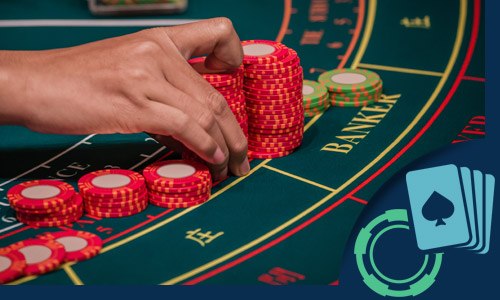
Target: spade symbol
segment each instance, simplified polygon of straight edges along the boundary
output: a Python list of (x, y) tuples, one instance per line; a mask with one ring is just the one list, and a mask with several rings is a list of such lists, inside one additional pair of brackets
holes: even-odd
[(454, 204), (449, 200), (437, 192), (433, 192), (433, 193), (426, 202), (422, 208), (422, 214), (427, 220), (431, 221), (436, 220), (436, 227), (442, 225), (446, 225), (443, 219), (449, 218), (453, 215), (454, 211)]

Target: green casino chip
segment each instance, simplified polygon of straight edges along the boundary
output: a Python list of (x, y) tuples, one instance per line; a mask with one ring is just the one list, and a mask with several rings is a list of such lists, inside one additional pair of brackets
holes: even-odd
[(334, 99), (330, 99), (331, 106), (344, 107), (358, 107), (367, 106), (376, 103), (375, 99), (369, 100), (362, 100), (346, 101), (342, 101)]
[(315, 81), (308, 80), (304, 80), (302, 90), (304, 104), (305, 103), (312, 101), (316, 101), (325, 97), (328, 95), (328, 91), (326, 87)]
[(443, 253), (425, 254), (423, 263), (419, 270), (410, 277), (402, 279), (394, 279), (382, 273), (376, 265), (373, 253), (375, 245), (380, 237), (388, 231), (396, 229), (401, 229), (410, 230), (407, 211), (403, 209), (393, 209), (386, 212), (373, 220), (365, 227), (361, 229), (356, 240), (354, 249), (357, 265), (365, 283), (369, 287), (377, 293), (383, 296), (402, 297), (415, 296), (421, 294), (433, 284), (441, 266)]
[(348, 93), (368, 91), (372, 91), (379, 85), (381, 80), (378, 74), (369, 70), (359, 69), (336, 69), (325, 72), (319, 76), (318, 81), (326, 87), (331, 93)]

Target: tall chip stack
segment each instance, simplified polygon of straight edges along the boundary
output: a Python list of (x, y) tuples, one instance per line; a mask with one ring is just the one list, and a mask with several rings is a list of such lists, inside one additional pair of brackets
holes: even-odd
[(263, 159), (276, 158), (291, 154), (302, 142), (304, 126), (304, 115), (302, 89), (303, 73), (299, 58), (296, 52), (281, 43), (265, 40), (250, 40), (242, 42), (244, 57), (243, 61), (245, 68), (243, 86), (248, 117), (248, 154), (250, 158)]
[(370, 105), (377, 102), (382, 93), (383, 87), (383, 83), (379, 75), (371, 71), (363, 69), (349, 69), (336, 69), (325, 72), (319, 76), (318, 81), (326, 87), (330, 94), (330, 102), (332, 106), (343, 107), (358, 107)]
[(83, 211), (82, 199), (72, 186), (64, 182), (53, 180), (33, 180), (20, 183), (12, 187), (6, 194), (11, 206), (16, 211), (16, 218), (23, 223), (35, 227), (52, 227), (69, 225), (82, 217)]
[(242, 89), (243, 81), (243, 64), (239, 68), (231, 71), (217, 72), (219, 71), (210, 70), (205, 67), (205, 57), (199, 57), (188, 60), (189, 62), (194, 69), (218, 91), (224, 96), (229, 106), (245, 135), (248, 136), (248, 119), (245, 107), (245, 100)]
[(88, 173), (80, 178), (78, 182), (78, 187), (84, 200), (84, 205), (86, 213), (97, 217), (106, 218), (116, 218), (132, 216), (141, 212), (146, 209), (148, 204), (147, 191), (145, 181), (142, 175), (134, 171), (119, 169), (105, 169)]

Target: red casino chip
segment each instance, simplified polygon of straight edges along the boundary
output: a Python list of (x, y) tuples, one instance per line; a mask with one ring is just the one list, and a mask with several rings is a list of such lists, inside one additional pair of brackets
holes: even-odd
[(291, 76), (282, 77), (278, 76), (272, 76), (269, 78), (264, 77), (256, 78), (252, 78), (246, 77), (244, 81), (244, 85), (251, 84), (284, 84), (298, 81), (303, 79), (303, 73), (302, 69), (299, 69), (299, 72)]
[(241, 45), (242, 45), (244, 55), (243, 60), (244, 65), (252, 64), (264, 64), (273, 63), (281, 60), (285, 58), (289, 53), (288, 48), (282, 44), (274, 41), (264, 40), (249, 40), (245, 41), (242, 41)]
[(273, 143), (281, 143), (292, 142), (303, 139), (303, 135), (300, 133), (292, 133), (292, 134), (273, 137), (273, 136), (266, 135), (250, 134), (249, 137), (249, 142), (252, 141), (258, 143), (256, 142)]
[(20, 252), (16, 250), (11, 249), (9, 246), (5, 248), (0, 248), (0, 284), (4, 284), (14, 280), (22, 276), (23, 275), (23, 271), (26, 266), (26, 261), (24, 255)]
[(262, 153), (260, 152), (248, 151), (248, 155), (250, 158), (259, 159), (271, 159), (283, 157), (291, 154), (294, 151), (289, 151), (270, 153)]
[(147, 201), (147, 193), (144, 193), (144, 194), (137, 198), (125, 201), (102, 202), (94, 201), (86, 201), (85, 204), (86, 206), (100, 208), (122, 208), (138, 206), (144, 202)]
[(207, 183), (202, 184), (194, 185), (190, 187), (178, 188), (159, 187), (151, 186), (149, 192), (149, 193), (158, 194), (164, 194), (184, 196), (193, 196), (200, 195), (208, 193), (210, 193), (211, 189), (211, 184)]
[(150, 199), (150, 203), (153, 205), (160, 207), (167, 208), (175, 208), (173, 209), (182, 208), (188, 208), (190, 207), (199, 205), (204, 203), (208, 201), (208, 199), (206, 200), (202, 200), (186, 202), (167, 202), (159, 200), (154, 199)]
[(87, 214), (98, 217), (105, 218), (116, 218), (127, 217), (138, 214), (145, 210), (147, 208), (148, 202), (145, 203), (147, 204), (130, 209), (110, 210), (112, 209), (106, 210), (99, 209), (101, 210), (99, 210), (93, 209), (89, 207), (85, 207), (85, 210)]
[(106, 197), (114, 197), (116, 198), (136, 193), (145, 187), (145, 181), (142, 175), (134, 171), (119, 169), (103, 169), (105, 170), (100, 170), (89, 173), (81, 177), (78, 182), (78, 186), (83, 196)]
[(253, 76), (254, 75), (278, 75), (278, 74), (286, 76), (287, 75), (295, 73), (300, 66), (298, 59), (294, 64), (291, 64), (287, 66), (284, 66), (271, 69), (258, 69), (252, 68), (254, 69), (247, 68), (244, 72), (244, 76), (249, 77)]
[(151, 201), (172, 202), (177, 202), (175, 203), (184, 202), (205, 201), (207, 201), (210, 197), (210, 193), (206, 193), (199, 195), (188, 196), (172, 194), (164, 194), (152, 192), (150, 192), (149, 195), (149, 200)]
[(279, 100), (271, 100), (259, 98), (254, 99), (252, 98), (246, 98), (247, 103), (247, 107), (258, 109), (274, 110), (276, 108), (261, 108), (261, 106), (281, 106), (279, 105), (288, 106), (298, 106), (301, 102), (302, 104), (302, 96), (297, 96), (295, 97), (287, 98)]
[(207, 182), (211, 182), (211, 176), (208, 167), (201, 163), (195, 161), (183, 160), (169, 160), (153, 163), (144, 169), (143, 174), (149, 186), (162, 187), (167, 187), (171, 188), (176, 187), (188, 187)]
[(32, 181), (27, 181), (16, 185), (7, 192), (7, 197), (12, 207), (22, 209), (27, 209), (40, 210), (54, 208), (65, 205), (69, 201), (70, 201), (75, 193), (74, 187), (64, 182), (53, 180), (34, 180)]
[(270, 70), (283, 68), (288, 66), (297, 64), (298, 62), (300, 65), (300, 59), (297, 54), (297, 52), (290, 48), (288, 48), (288, 55), (284, 58), (279, 61), (273, 62), (275, 63), (259, 64), (250, 64), (245, 66), (245, 71), (262, 70)]
[(19, 221), (29, 226), (38, 228), (43, 227), (51, 227), (66, 226), (71, 224), (75, 222), (80, 219), (83, 214), (83, 208), (80, 208), (76, 213), (64, 216), (65, 217), (60, 217), (44, 219), (35, 219), (31, 218), (29, 219), (25, 219), (19, 216), (16, 216)]
[(299, 92), (302, 93), (302, 88), (301, 84), (296, 86), (292, 86), (279, 89), (263, 89), (247, 87), (244, 87), (243, 90), (245, 94), (250, 96), (255, 95), (253, 96), (266, 95), (288, 95), (293, 97), (294, 96), (299, 96)]
[(82, 204), (82, 197), (77, 193), (75, 193), (70, 201), (69, 201), (64, 205), (52, 208), (36, 209), (24, 209), (16, 207), (13, 207), (17, 214), (22, 215), (30, 215), (34, 216), (41, 215), (63, 215), (72, 213), (76, 211)]
[(39, 239), (44, 240), (52, 240), (64, 246), (65, 252), (64, 260), (67, 262), (81, 261), (89, 259), (97, 255), (102, 248), (102, 241), (100, 237), (89, 232), (69, 230), (68, 231), (50, 232), (45, 233), (39, 236)]
[(64, 261), (65, 253), (64, 246), (52, 240), (30, 239), (26, 239), (28, 240), (20, 241), (8, 247), (13, 250), (18, 251), (23, 255), (26, 261), (26, 265), (23, 271), (24, 275), (40, 275), (55, 270)]

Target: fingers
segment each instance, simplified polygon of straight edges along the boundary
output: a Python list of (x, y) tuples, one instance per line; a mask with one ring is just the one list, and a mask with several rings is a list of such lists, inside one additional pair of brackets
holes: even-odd
[(184, 150), (183, 144), (170, 136), (166, 136), (156, 134), (151, 136), (161, 144), (165, 146), (169, 149), (174, 151), (178, 153), (182, 153)]
[(199, 124), (183, 112), (173, 107), (162, 104), (157, 102), (151, 101), (148, 105), (147, 113), (148, 117), (140, 124), (146, 131), (158, 135), (171, 136), (182, 143), (188, 148), (199, 155), (203, 159), (208, 162), (214, 164), (222, 164), (226, 159), (222, 151), (216, 142)]
[(215, 18), (198, 22), (167, 28), (166, 29), (169, 36), (182, 54), (187, 59), (193, 56), (197, 56), (208, 55), (205, 64), (208, 68), (215, 70), (223, 70), (240, 67), (243, 57), (243, 52), (239, 38), (230, 20), (226, 18)]
[(219, 146), (225, 158), (223, 161), (217, 164), (209, 163), (208, 165), (215, 181), (226, 177), (228, 173), (228, 161), (230, 153), (224, 136), (219, 125), (212, 112), (203, 102), (195, 100), (192, 96), (189, 95), (165, 81), (160, 81), (149, 89), (148, 96), (151, 100), (166, 104), (175, 107), (190, 116), (193, 121), (198, 123), (216, 142)]
[(241, 176), (249, 172), (249, 165), (247, 157), (247, 142), (243, 132), (227, 103), (224, 97), (218, 92), (195, 71), (190, 65), (183, 61), (169, 62), (174, 69), (180, 71), (174, 74), (166, 74), (167, 80), (176, 87), (201, 103), (211, 111), (216, 122), (215, 124), (220, 131), (223, 137), (223, 141), (216, 139), (223, 151), (227, 148), (227, 152), (229, 160), (229, 168), (234, 175)]

